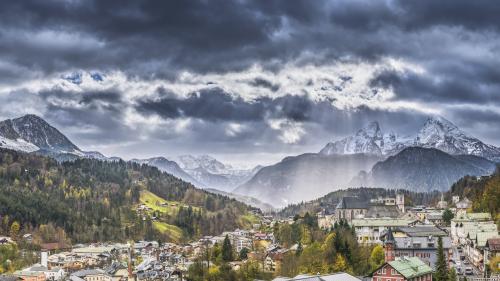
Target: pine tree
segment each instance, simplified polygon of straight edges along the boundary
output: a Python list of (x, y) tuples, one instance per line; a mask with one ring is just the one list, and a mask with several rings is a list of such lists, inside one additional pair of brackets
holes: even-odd
[(435, 266), (436, 270), (434, 274), (434, 278), (432, 278), (436, 281), (448, 281), (448, 269), (443, 247), (442, 237), (438, 237), (437, 259)]
[(233, 253), (231, 243), (227, 234), (223, 242), (222, 253), (222, 257), (223, 261), (228, 262), (233, 261)]

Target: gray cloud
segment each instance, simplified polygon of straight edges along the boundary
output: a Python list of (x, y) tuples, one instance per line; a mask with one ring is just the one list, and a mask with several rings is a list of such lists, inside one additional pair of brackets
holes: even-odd
[[(496, 109), (500, 106), (500, 58), (498, 54), (500, 47), (500, 5), (490, 1), (477, 0), (413, 1), (392, 0), (382, 1), (357, 0), (315, 1), (222, 1), (215, 4), (208, 1), (42, 1), (0, 1), (0, 85), (14, 87), (23, 82), (82, 71), (105, 73), (119, 71), (132, 81), (143, 81), (157, 78), (175, 82), (185, 70), (196, 76), (245, 70), (257, 65), (268, 71), (277, 72), (291, 63), (298, 65), (332, 65), (345, 62), (375, 64), (388, 58), (418, 65), (423, 71), (383, 71), (371, 81), (372, 90), (390, 89), (395, 93), (394, 102), (413, 102), (425, 108), (439, 108), (445, 116), (471, 132), (498, 144), (498, 135), (486, 126), (495, 127), (500, 123), (500, 117)], [(330, 105), (336, 95), (313, 100), (305, 92), (292, 92), (280, 97), (255, 94), (253, 101), (239, 97), (238, 88), (224, 90), (207, 85), (205, 89), (182, 98), (176, 93), (160, 88), (155, 95), (130, 98), (119, 87), (83, 92), (54, 88), (33, 93), (23, 88), (0, 94), (0, 115), (10, 117), (21, 112), (41, 114), (85, 144), (137, 141), (139, 132), (124, 121), (126, 111), (137, 113), (143, 117), (160, 116), (163, 121), (192, 120), (181, 133), (167, 127), (139, 133), (144, 141), (155, 140), (154, 148), (163, 145), (162, 141), (168, 141), (165, 150), (172, 148), (195, 150), (200, 141), (204, 143), (204, 149), (222, 151), (234, 149), (227, 145), (237, 143), (249, 151), (273, 151), (285, 149), (279, 139), (280, 132), (269, 127), (268, 120), (283, 119), (300, 124), (305, 132), (300, 143), (304, 152), (311, 147), (315, 149), (332, 138), (348, 134), (368, 121), (377, 120), (388, 127), (403, 131), (411, 131), (419, 127), (424, 117), (420, 112), (376, 109), (364, 106), (341, 110)], [(260, 93), (267, 90), (273, 94), (282, 90), (284, 85), (264, 74), (240, 82)], [(357, 78), (344, 75), (340, 84), (331, 82), (333, 92), (348, 95), (342, 84)], [(241, 128), (228, 134), (231, 123), (243, 124)]]

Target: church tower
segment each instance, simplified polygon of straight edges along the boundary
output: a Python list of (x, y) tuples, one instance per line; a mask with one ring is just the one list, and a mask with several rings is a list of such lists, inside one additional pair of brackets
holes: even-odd
[(405, 209), (404, 194), (396, 194), (396, 204), (399, 210), (403, 213), (405, 213)]
[(385, 262), (395, 261), (395, 240), (391, 228), (389, 228), (387, 234), (386, 233), (386, 238), (384, 244), (384, 246)]

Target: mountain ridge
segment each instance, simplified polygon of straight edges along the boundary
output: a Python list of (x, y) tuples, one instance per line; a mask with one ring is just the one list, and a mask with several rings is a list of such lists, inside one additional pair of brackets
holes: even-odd
[(500, 148), (484, 143), (478, 139), (465, 133), (450, 121), (440, 116), (433, 116), (428, 118), (420, 129), (416, 132), (414, 137), (398, 135), (392, 132), (387, 134), (383, 134), (377, 121), (372, 121), (366, 126), (358, 130), (355, 134), (333, 142), (329, 142), (319, 153), (326, 155), (337, 154), (348, 154), (363, 153), (387, 156), (394, 155), (407, 147), (418, 146), (426, 148), (436, 148), (453, 155), (469, 154), (483, 157), (493, 161), (500, 161)]

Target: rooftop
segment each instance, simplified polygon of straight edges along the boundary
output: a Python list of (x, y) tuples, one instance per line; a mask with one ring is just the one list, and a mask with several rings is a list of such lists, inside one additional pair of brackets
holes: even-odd
[(426, 264), (421, 260), (417, 257), (406, 257), (389, 262), (390, 265), (407, 279), (416, 277), (430, 273), (432, 273), (432, 268)]
[(439, 227), (428, 225), (430, 226), (424, 225), (426, 226), (407, 226), (399, 227), (392, 231), (397, 232), (401, 232), (405, 234), (410, 237), (418, 237), (439, 236), (447, 236), (446, 232), (441, 229), (437, 228)]
[(369, 205), (369, 203), (365, 201), (360, 200), (360, 198), (356, 197), (343, 197), (338, 204), (336, 208), (339, 209), (368, 209)]
[(391, 227), (398, 226), (408, 226), (414, 222), (416, 220), (410, 219), (400, 219), (378, 218), (364, 218), (362, 219), (353, 219), (352, 221), (352, 225), (356, 227), (371, 226), (387, 226), (385, 227), (393, 226)]
[(292, 278), (284, 277), (278, 277), (272, 280), (273, 281), (359, 281), (361, 280), (347, 273), (339, 272), (338, 273), (326, 275), (314, 275), (304, 274), (298, 275)]

